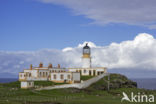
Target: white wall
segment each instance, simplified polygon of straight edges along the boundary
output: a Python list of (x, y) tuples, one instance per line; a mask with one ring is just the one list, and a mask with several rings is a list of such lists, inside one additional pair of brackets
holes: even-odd
[(37, 69), (33, 70), (24, 70), (24, 72), (31, 73), (31, 77), (37, 77), (38, 71)]
[(73, 81), (80, 81), (80, 73), (72, 73), (73, 79)]
[(89, 70), (84, 68), (84, 69), (81, 70), (81, 75), (89, 75)]
[(90, 68), (91, 66), (91, 58), (82, 58), (82, 68)]
[(21, 88), (29, 88), (34, 87), (34, 82), (32, 81), (21, 81)]
[(25, 80), (26, 76), (25, 78), (25, 73), (19, 73), (19, 80)]
[(75, 71), (79, 69), (72, 69), (74, 68), (70, 69), (69, 67), (68, 71), (73, 72), (77, 72)]
[(27, 82), (21, 82), (21, 88), (27, 88)]
[[(70, 73), (64, 72), (60, 72), (62, 73), (51, 73), (51, 79), (50, 80), (65, 81), (63, 80), (71, 80), (72, 76), (72, 74)], [(61, 75), (65, 76), (64, 77), (64, 79), (61, 79)], [(54, 75), (56, 75), (56, 79), (54, 79)], [(70, 75), (70, 79), (68, 79), (68, 75)]]
[(37, 77), (38, 73), (38, 70), (32, 70), (31, 73), (32, 77)]

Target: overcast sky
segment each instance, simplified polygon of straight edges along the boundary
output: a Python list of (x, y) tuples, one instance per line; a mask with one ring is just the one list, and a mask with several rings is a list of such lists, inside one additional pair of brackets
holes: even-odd
[[(81, 55), (82, 47), (87, 41), (92, 48), (93, 66), (105, 66), (109, 68), (111, 72), (122, 72), (130, 77), (152, 77), (156, 76), (156, 59), (155, 61), (156, 53), (156, 42), (155, 38), (156, 30), (156, 0), (0, 0), (0, 69), (1, 73), (11, 73), (17, 75), (18, 72), (23, 70), (23, 68), (28, 68), (31, 63), (37, 66), (41, 61), (47, 65), (50, 62), (56, 65), (59, 63), (64, 67), (77, 67), (81, 66)], [(145, 73), (142, 72), (149, 72)]]

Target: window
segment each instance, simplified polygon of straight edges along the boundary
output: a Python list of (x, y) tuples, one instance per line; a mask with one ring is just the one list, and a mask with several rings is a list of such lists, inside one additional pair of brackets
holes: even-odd
[(84, 70), (84, 73), (86, 73), (86, 70)]
[(40, 75), (41, 78), (41, 71), (39, 75)]
[(56, 75), (54, 74), (53, 78), (54, 76), (54, 79), (56, 79)]
[(29, 77), (31, 77), (31, 73), (29, 73)]
[(92, 75), (92, 71), (90, 69), (89, 71), (89, 75)]
[(46, 76), (48, 76), (48, 72), (46, 72)]
[(90, 53), (90, 49), (83, 49), (83, 54), (89, 54)]
[(45, 77), (45, 72), (43, 72), (43, 77)]
[(70, 75), (66, 76), (69, 78), (67, 79), (70, 79)]
[(64, 79), (64, 76), (62, 75), (59, 77), (62, 79)]
[(28, 74), (27, 71), (25, 75), (27, 78)]

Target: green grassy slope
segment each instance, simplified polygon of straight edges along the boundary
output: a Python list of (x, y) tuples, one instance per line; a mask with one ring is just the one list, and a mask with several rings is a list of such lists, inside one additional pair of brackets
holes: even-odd
[(41, 87), (42, 85), (42, 87), (47, 86), (59, 85), (64, 84), (69, 84), (67, 83), (57, 83), (50, 81), (36, 81), (35, 80), (34, 85), (37, 86)]
[[(110, 87), (110, 91), (107, 91), (107, 76), (96, 83), (92, 85), (88, 88), (82, 90), (76, 89), (63, 89), (49, 90), (35, 91), (32, 89), (21, 89), (19, 88), (20, 84), (19, 82), (14, 82), (6, 84), (0, 84), (0, 104), (122, 104), (121, 102), (122, 94), (123, 91), (129, 95), (132, 92), (137, 93), (139, 92), (147, 94), (154, 94), (156, 97), (156, 91), (147, 90), (141, 89), (137, 89), (135, 86), (136, 83), (132, 82), (129, 80), (124, 76), (116, 74), (112, 74), (110, 78), (110, 85), (114, 86), (112, 87)], [(123, 104), (131, 104), (133, 103), (131, 103), (124, 101)], [(42, 85), (43, 82), (36, 82), (40, 85)], [(148, 104), (146, 103), (138, 103), (141, 104)], [(52, 83), (48, 82), (46, 83), (50, 83), (50, 84)]]
[(81, 76), (81, 80), (83, 80), (84, 81), (94, 77), (95, 76)]

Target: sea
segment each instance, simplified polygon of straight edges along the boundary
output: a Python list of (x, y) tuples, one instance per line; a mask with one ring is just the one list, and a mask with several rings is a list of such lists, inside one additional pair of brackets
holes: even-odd
[[(156, 90), (156, 78), (130, 78), (131, 80), (137, 82), (138, 88), (148, 89), (152, 90)], [(0, 83), (6, 83), (13, 82), (19, 80), (16, 78), (0, 78)]]
[(156, 90), (156, 78), (131, 78), (131, 80), (137, 82), (137, 87), (140, 88), (148, 89), (152, 90)]
[(19, 80), (16, 78), (0, 78), (0, 83), (7, 83), (17, 81)]

